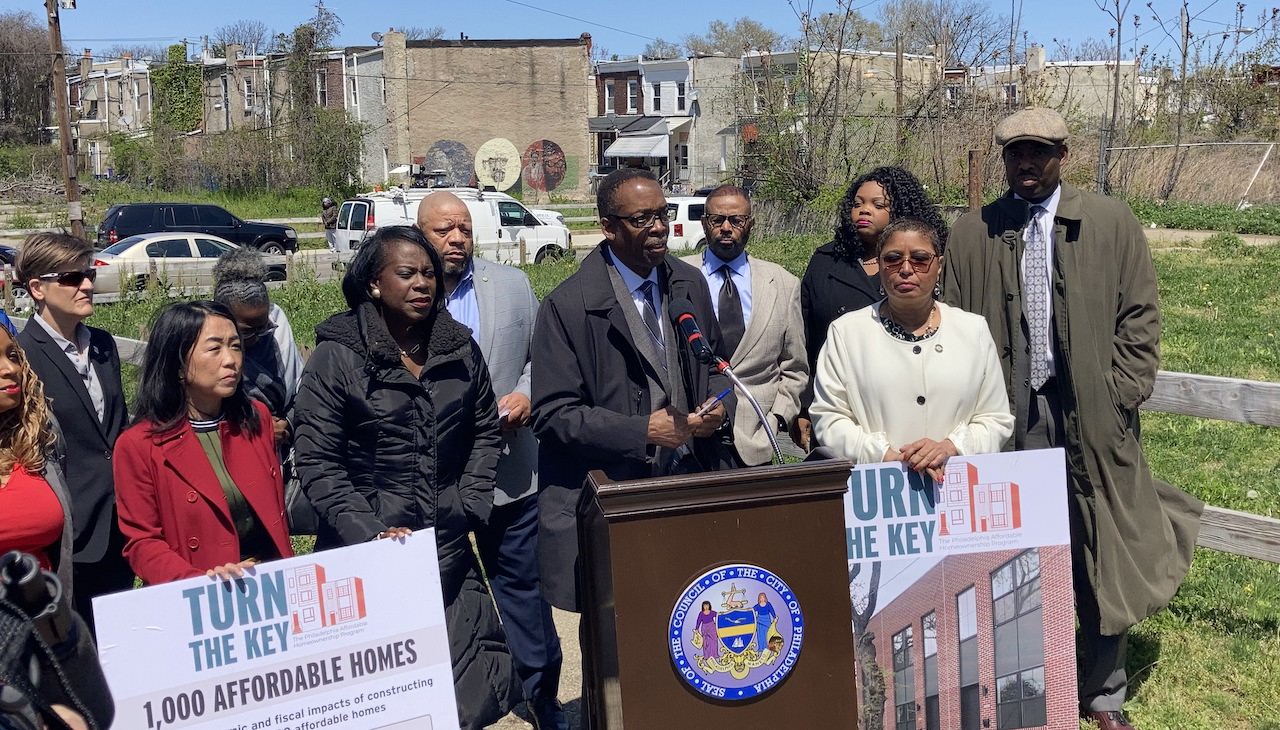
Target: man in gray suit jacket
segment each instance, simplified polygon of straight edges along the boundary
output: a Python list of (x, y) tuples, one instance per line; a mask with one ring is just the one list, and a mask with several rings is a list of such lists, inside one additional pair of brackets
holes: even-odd
[(739, 397), (733, 420), (733, 442), (739, 456), (747, 467), (771, 463), (772, 451), (765, 428), (773, 429), (776, 435), (783, 434), (799, 412), (801, 395), (809, 378), (798, 278), (774, 263), (747, 256), (746, 249), (752, 224), (750, 200), (741, 188), (723, 184), (708, 195), (702, 220), (708, 248), (700, 255), (684, 257), (685, 261), (700, 268), (707, 281), (731, 366), (767, 414), (767, 426), (761, 423), (747, 399)]
[(471, 216), (464, 202), (450, 192), (436, 192), (424, 198), (417, 212), (418, 227), (441, 255), (444, 265), (446, 306), (454, 318), (472, 330), (489, 369), (497, 399), (504, 446), (498, 465), (493, 511), (488, 524), (475, 526), (477, 543), (531, 712), (539, 730), (568, 729), (557, 695), (562, 656), (549, 605), (542, 597), (537, 550), (538, 516), (536, 491), (538, 446), (530, 428), (530, 343), (539, 305), (527, 277), (521, 270), (475, 258)]

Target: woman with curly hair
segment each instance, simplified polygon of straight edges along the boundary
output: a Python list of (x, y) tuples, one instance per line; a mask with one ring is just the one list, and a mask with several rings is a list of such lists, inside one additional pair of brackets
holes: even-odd
[[(832, 322), (843, 314), (869, 306), (883, 297), (877, 277), (876, 243), (880, 234), (890, 222), (903, 218), (917, 218), (931, 225), (945, 246), (947, 227), (935, 205), (929, 201), (922, 185), (911, 173), (900, 167), (883, 166), (876, 168), (854, 180), (847, 189), (841, 203), (833, 241), (818, 248), (811, 258), (801, 282), (801, 301), (810, 371), (814, 368)], [(811, 426), (807, 410), (814, 396), (811, 383), (802, 399), (802, 414), (792, 424), (792, 438), (801, 448), (810, 449)]]
[[(28, 361), (25, 353), (7, 329), (0, 326), (0, 555), (16, 550), (34, 556), (42, 570), (55, 571), (61, 586), (61, 601), (66, 608), (73, 604), (73, 528), (70, 498), (63, 475), (60, 431), (46, 400), (43, 385)], [(51, 713), (70, 727), (109, 727), (114, 717), (114, 702), (108, 693), (76, 694), (45, 655), (38, 655), (42, 680), (36, 689), (40, 702), (33, 702), (45, 721), (52, 723)], [(77, 675), (77, 680), (105, 682), (96, 671), (96, 649), (91, 631), (82, 616), (72, 613), (72, 623), (62, 646), (76, 645), (72, 652), (80, 668), (94, 677)], [(4, 639), (16, 647), (17, 637), (10, 635)], [(12, 684), (21, 696), (21, 681)], [(0, 725), (10, 727), (3, 722), (4, 712), (0, 710)]]
[(42, 383), (29, 365), (24, 352), (7, 330), (0, 328), (0, 553), (17, 550), (35, 555), (44, 570), (55, 570), (63, 587), (64, 596), (69, 600), (72, 592), (72, 523), (69, 497), (60, 465), (53, 455), (55, 435)]

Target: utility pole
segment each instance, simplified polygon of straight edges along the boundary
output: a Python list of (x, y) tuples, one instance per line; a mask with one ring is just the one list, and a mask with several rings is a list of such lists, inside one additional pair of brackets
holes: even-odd
[[(69, 106), (62, 39), (61, 35), (59, 13), (59, 0), (45, 0), (49, 27), (50, 49), (53, 63), (52, 74), (53, 81), (52, 86), (59, 117), (59, 132), (63, 162), (68, 214), (72, 235), (84, 240), (85, 234), (71, 135)], [(68, 6), (74, 8), (74, 0)]]
[(898, 162), (905, 162), (906, 150), (906, 144), (905, 127), (903, 118), (904, 112), (904, 94), (903, 85), (904, 63), (904, 44), (900, 34), (895, 39), (895, 85), (896, 151)]
[(1190, 31), (1187, 4), (1184, 0), (1180, 12), (1181, 75), (1178, 113), (1175, 122), (1175, 139), (1172, 159), (1166, 181), (1160, 192), (1160, 200), (1165, 202), (1171, 194), (1176, 184), (1180, 166), (1179, 161), (1187, 101), (1187, 63), (1189, 52)]

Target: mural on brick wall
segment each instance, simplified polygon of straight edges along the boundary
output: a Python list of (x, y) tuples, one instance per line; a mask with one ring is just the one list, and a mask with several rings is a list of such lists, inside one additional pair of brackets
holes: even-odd
[(851, 473), (844, 501), (853, 628), (862, 727), (871, 730), (924, 727), (957, 730), (964, 728), (1077, 728), (1073, 597), (1064, 453), (1056, 450), (954, 457), (948, 461), (942, 483), (934, 483), (896, 463), (858, 465)]
[(504, 138), (492, 138), (479, 147), (475, 156), (474, 167), (477, 179), (481, 187), (492, 187), (499, 191), (506, 191), (515, 185), (520, 176), (520, 156), (515, 144)]
[(564, 151), (560, 146), (551, 140), (542, 139), (534, 142), (527, 147), (522, 157), (522, 180), (524, 185), (537, 191), (550, 192), (560, 186), (566, 177), (567, 163)]
[(576, 167), (578, 160), (566, 155), (563, 148), (553, 140), (539, 139), (527, 145), (522, 154), (511, 140), (504, 138), (493, 138), (482, 144), (473, 154), (467, 146), (456, 140), (438, 140), (430, 146), (425, 156), (414, 156), (414, 162), (423, 166), (427, 172), (445, 170), (445, 182), (451, 186), (490, 186), (499, 191), (515, 191), (518, 185), (520, 190), (544, 193), (576, 187), (579, 180)]
[(425, 158), (425, 166), (428, 171), (441, 170), (445, 171), (446, 182), (451, 186), (470, 186), (474, 181), (475, 175), (473, 167), (473, 153), (462, 143), (455, 140), (437, 140), (427, 151)]

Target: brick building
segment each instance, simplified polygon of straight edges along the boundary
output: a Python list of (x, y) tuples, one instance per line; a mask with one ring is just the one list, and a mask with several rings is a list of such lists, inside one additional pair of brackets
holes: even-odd
[(868, 631), (874, 635), (877, 661), (886, 675), (885, 730), (971, 730), (1027, 728), (1062, 730), (1078, 727), (1074, 632), (1074, 606), (1069, 545), (948, 556), (940, 560), (912, 585), (883, 605), (870, 621)]
[[(522, 192), (526, 201), (549, 196), (586, 197), (591, 159), (587, 121), (595, 94), (590, 81), (590, 34), (571, 39), (406, 41), (402, 33), (384, 33), (381, 61), (386, 90), (384, 120), (387, 160), (390, 168), (410, 164), (430, 170), (444, 170), (452, 184), (488, 183), (501, 190)], [(360, 120), (372, 125), (375, 119)]]

